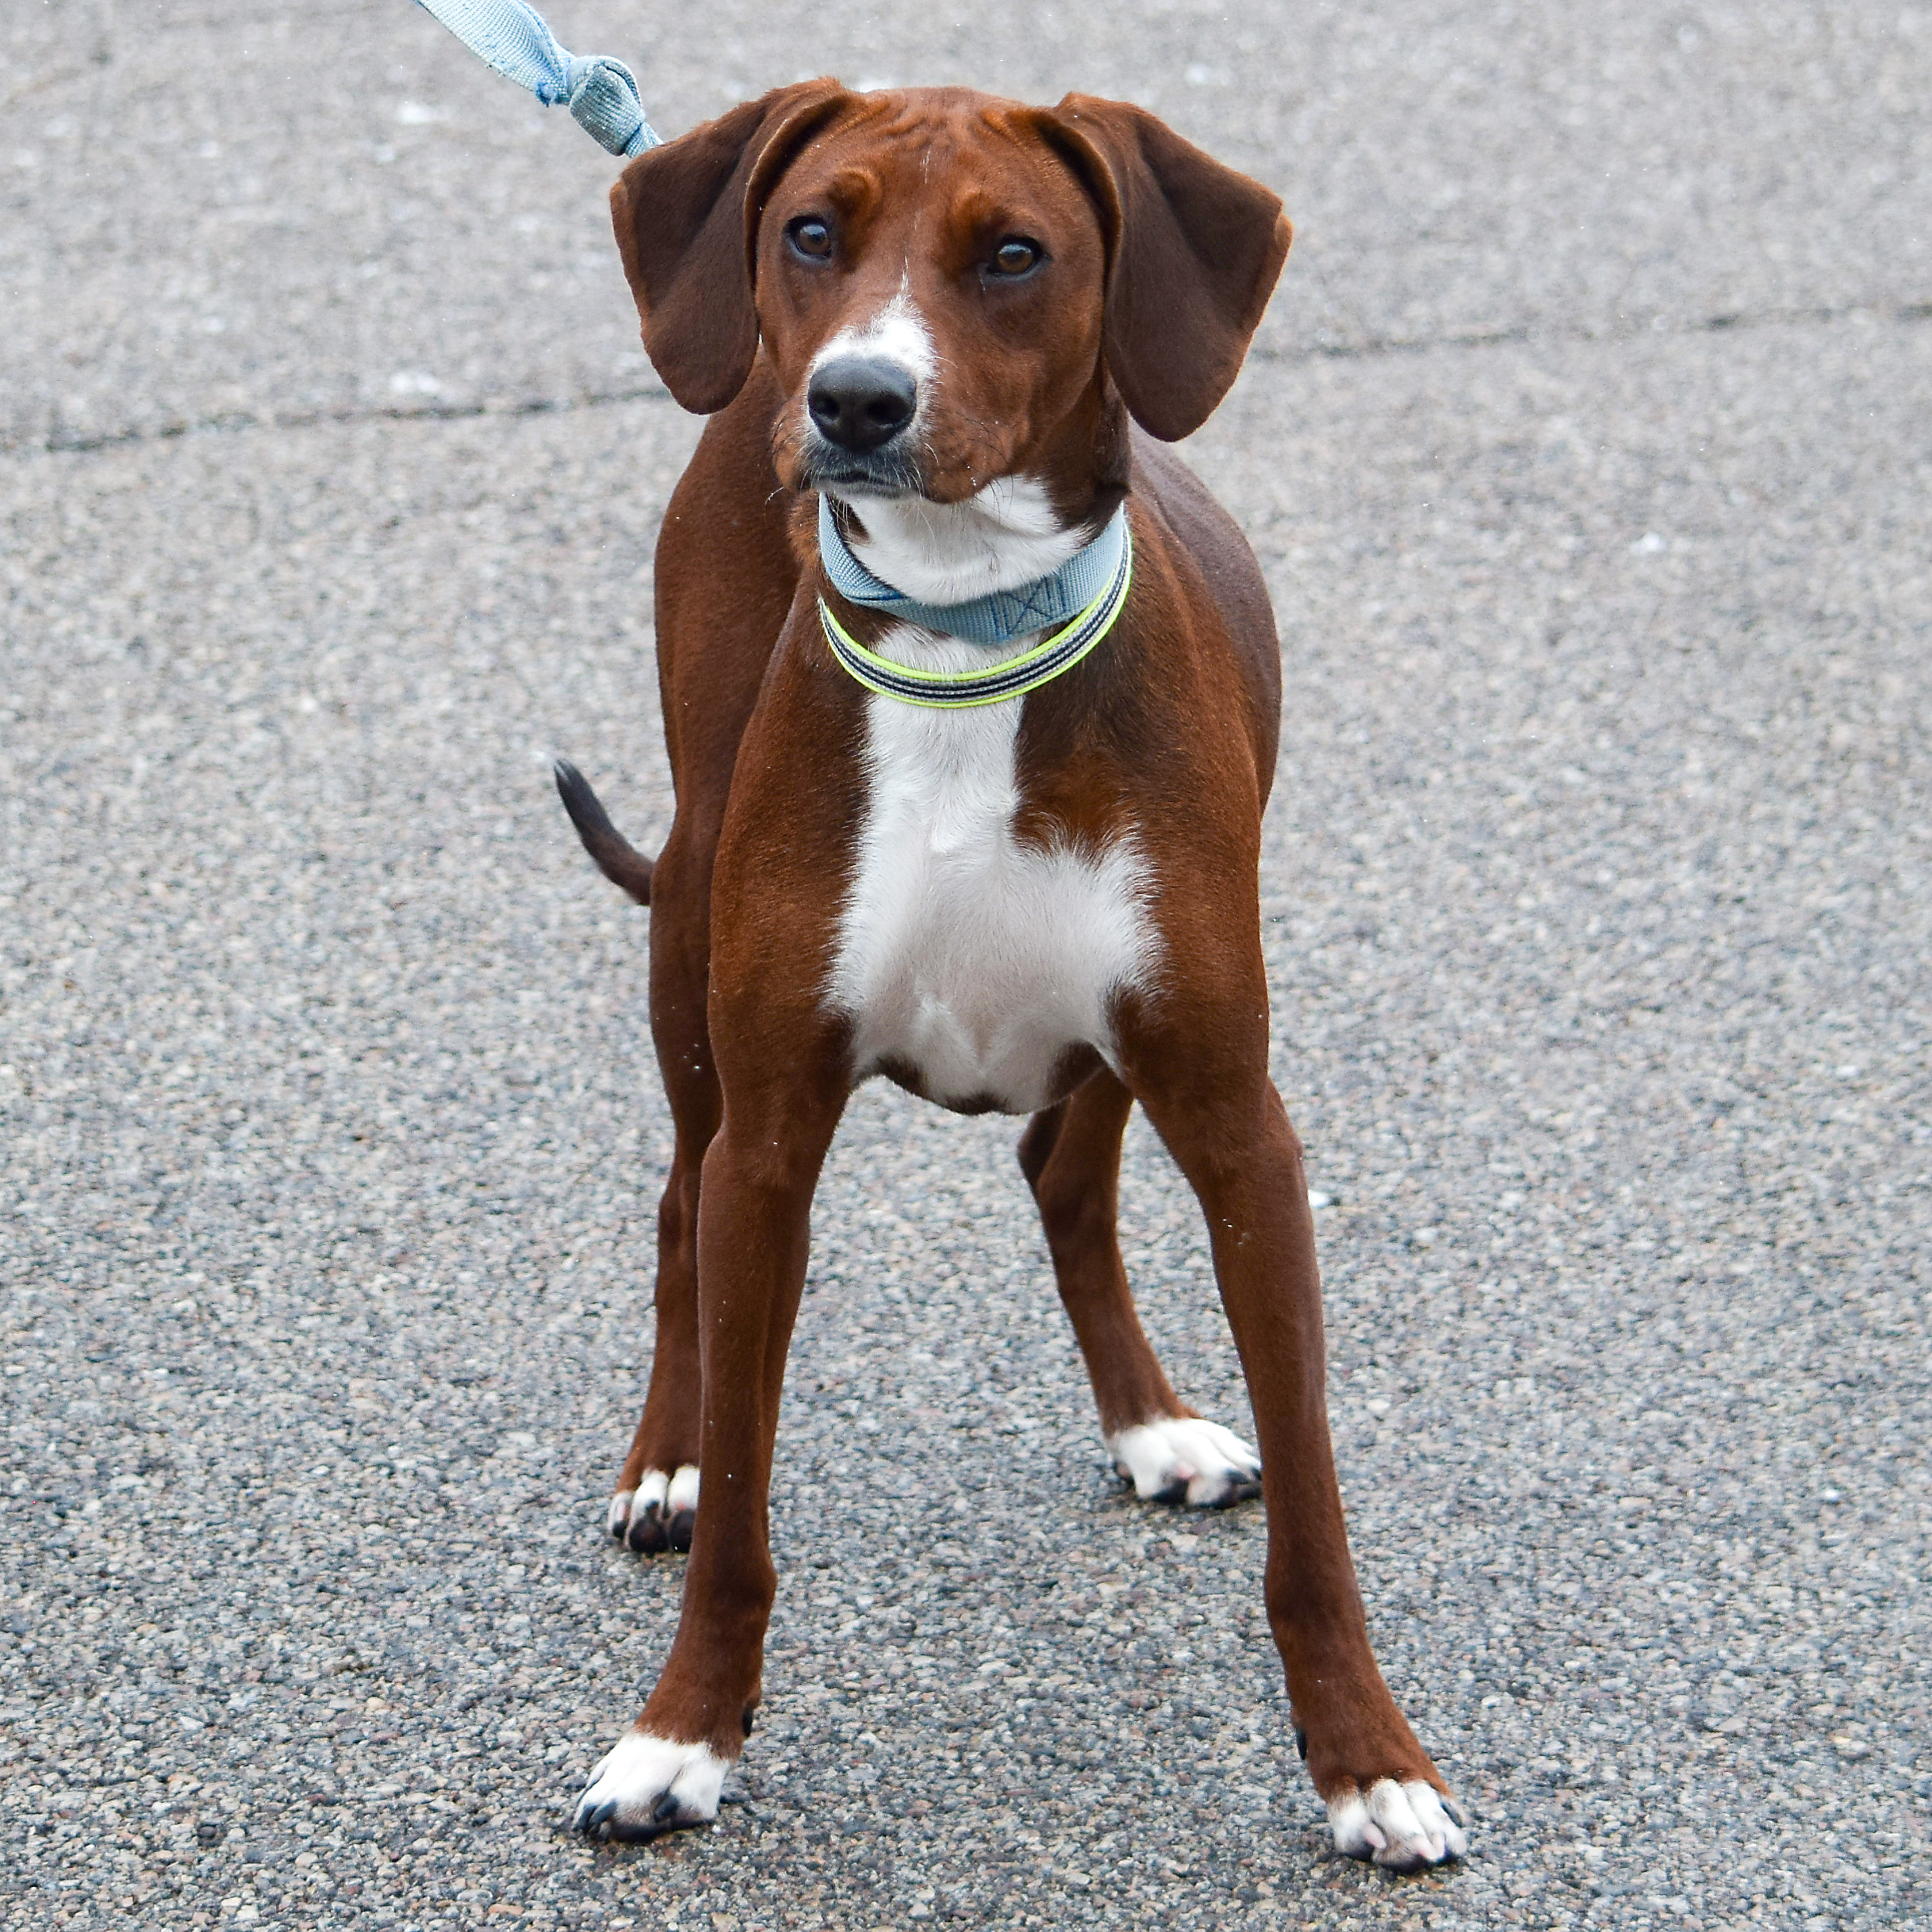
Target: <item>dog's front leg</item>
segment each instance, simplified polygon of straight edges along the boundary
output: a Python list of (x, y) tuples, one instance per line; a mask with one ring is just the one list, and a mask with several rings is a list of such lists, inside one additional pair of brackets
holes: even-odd
[(821, 1162), (843, 1106), (844, 1084), (829, 1065), (819, 1076), (763, 1079), (744, 1094), (727, 1087), (724, 1122), (704, 1157), (700, 1194), (698, 1262), (702, 1390), (700, 1465), (705, 1474), (676, 1637), (660, 1679), (634, 1726), (603, 1760), (578, 1805), (576, 1824), (590, 1834), (638, 1838), (715, 1818), (724, 1777), (750, 1731), (760, 1694), (763, 1645), (776, 1583), (769, 1547), (768, 1492), (786, 1354), (807, 1267), (810, 1206)]
[(1269, 1535), (1264, 1594), (1305, 1756), (1341, 1851), (1401, 1870), (1463, 1856), (1466, 1834), (1444, 1781), (1393, 1701), (1372, 1654), (1347, 1539), (1328, 1423), (1320, 1282), (1300, 1147), (1267, 1072), (1264, 1001), (1253, 996), (1172, 1035), (1139, 1042), (1130, 1076), (1136, 1094), (1199, 1197), (1208, 1222), (1216, 1274), (1247, 1382), (1258, 1436)]

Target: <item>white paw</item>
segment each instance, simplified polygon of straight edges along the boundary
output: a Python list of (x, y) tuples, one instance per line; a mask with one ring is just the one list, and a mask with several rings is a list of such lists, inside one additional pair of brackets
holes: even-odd
[(606, 1521), (610, 1534), (641, 1552), (656, 1553), (668, 1550), (687, 1551), (690, 1546), (699, 1491), (699, 1468), (687, 1463), (671, 1474), (662, 1470), (646, 1470), (634, 1491), (620, 1490), (611, 1497)]
[(1373, 1784), (1366, 1795), (1354, 1790), (1330, 1802), (1328, 1808), (1335, 1844), (1340, 1852), (1394, 1870), (1409, 1870), (1465, 1857), (1468, 1840), (1456, 1808), (1426, 1781), (1415, 1780), (1402, 1785), (1386, 1778)]
[(727, 1765), (702, 1743), (680, 1743), (634, 1729), (627, 1733), (598, 1765), (578, 1803), (573, 1828), (590, 1836), (614, 1838), (647, 1838), (672, 1829), (707, 1822), (716, 1818)]
[(1166, 1418), (1125, 1430), (1108, 1438), (1107, 1446), (1122, 1474), (1131, 1480), (1141, 1498), (1204, 1507), (1222, 1507), (1258, 1492), (1261, 1465), (1257, 1451), (1223, 1426), (1200, 1418)]

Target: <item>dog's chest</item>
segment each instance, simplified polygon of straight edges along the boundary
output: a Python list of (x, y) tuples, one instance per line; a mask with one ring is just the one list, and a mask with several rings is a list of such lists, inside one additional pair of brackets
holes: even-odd
[[(831, 994), (852, 1020), (856, 1067), (861, 1076), (884, 1068), (913, 1076), (920, 1090), (946, 1105), (1028, 1112), (1051, 1103), (1070, 1050), (1087, 1046), (1114, 1060), (1109, 1006), (1117, 989), (1148, 985), (1158, 950), (1148, 908), (1148, 868), (1126, 831), (1097, 854), (1016, 839), (1016, 745), (1022, 704), (1017, 700), (955, 711), (918, 707), (875, 694), (868, 700), (867, 810), (842, 917)], [(948, 644), (915, 650), (902, 631), (880, 646), (889, 656), (950, 668)]]

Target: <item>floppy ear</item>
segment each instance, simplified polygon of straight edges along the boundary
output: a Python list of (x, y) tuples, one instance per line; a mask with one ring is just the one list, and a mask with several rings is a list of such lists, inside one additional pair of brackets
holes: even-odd
[(694, 412), (712, 413), (730, 403), (749, 376), (759, 339), (752, 286), (752, 251), (762, 202), (786, 163), (845, 96), (836, 81), (818, 80), (775, 90), (632, 160), (610, 190), (613, 223), (626, 277), (639, 312), (646, 352), (679, 404)]
[(1046, 130), (1080, 174), (1099, 206), (1109, 255), (1102, 337), (1106, 365), (1132, 417), (1154, 436), (1172, 442), (1190, 434), (1204, 422), (1232, 384), (1289, 249), (1293, 232), (1277, 196), (1253, 180), (1214, 160), (1145, 110), (1130, 104), (1071, 94), (1042, 117)]

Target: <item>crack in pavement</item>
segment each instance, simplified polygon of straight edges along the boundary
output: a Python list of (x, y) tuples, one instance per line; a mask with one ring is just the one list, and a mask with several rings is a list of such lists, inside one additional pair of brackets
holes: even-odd
[[(1248, 360), (1280, 366), (1538, 344), (1622, 344), (1671, 335), (1689, 335), (1781, 327), (1832, 327), (1861, 319), (1906, 326), (1932, 320), (1932, 300), (1912, 300), (1885, 305), (1862, 304), (1775, 309), (1748, 314), (1727, 311), (1682, 322), (1656, 314), (1646, 323), (1614, 331), (1539, 329), (1528, 325), (1413, 338), (1372, 338), (1354, 343), (1327, 343), (1287, 352), (1262, 346), (1251, 350)], [(670, 399), (668, 388), (656, 382), (619, 390), (583, 392), (574, 397), (424, 405), (406, 408), (390, 406), (289, 411), (233, 411), (143, 429), (134, 428), (82, 436), (55, 434), (38, 440), (0, 438), (0, 455), (83, 454), (209, 434), (340, 426), (363, 422), (448, 422), (488, 417), (514, 419)]]
[(39, 440), (0, 441), (0, 454), (82, 454), (142, 444), (178, 440), (200, 435), (344, 425), (371, 422), (453, 422), (490, 416), (516, 418), (595, 409), (633, 402), (669, 400), (669, 392), (660, 383), (620, 390), (587, 392), (566, 398), (528, 398), (411, 406), (382, 406), (303, 410), (234, 411), (146, 428), (129, 428), (83, 436), (55, 435)]

